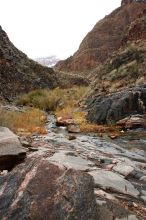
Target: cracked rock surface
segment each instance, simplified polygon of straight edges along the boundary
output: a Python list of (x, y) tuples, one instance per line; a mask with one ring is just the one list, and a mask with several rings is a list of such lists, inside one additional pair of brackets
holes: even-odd
[[(68, 139), (68, 132), (62, 127), (57, 128), (54, 117), (50, 115), (46, 126), (48, 134), (39, 136), (35, 134), (29, 138), (29, 148), (36, 149), (31, 151), (27, 152), (27, 159), (22, 163), (6, 174), (0, 176), (0, 219), (38, 219), (61, 220), (65, 219), (90, 220), (106, 220), (121, 219), (119, 220), (130, 219), (138, 220), (146, 219), (146, 204), (145, 206), (146, 188), (145, 180), (146, 172), (146, 153), (139, 151), (135, 152), (127, 149), (116, 143), (111, 142), (103, 138), (99, 138), (94, 136), (81, 134), (75, 134), (76, 138), (72, 140)], [(25, 141), (26, 149), (27, 146)]]

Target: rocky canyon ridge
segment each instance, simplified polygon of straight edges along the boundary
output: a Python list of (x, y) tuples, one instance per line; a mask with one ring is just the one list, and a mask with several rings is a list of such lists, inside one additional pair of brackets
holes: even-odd
[(94, 27), (86, 36), (81, 43), (78, 50), (76, 51), (74, 55), (63, 61), (57, 62), (56, 69), (64, 71), (77, 72), (85, 72), (94, 68), (98, 65), (103, 63), (111, 54), (122, 46), (126, 35), (130, 25), (139, 17), (140, 17), (146, 13), (146, 0), (140, 0), (139, 1), (133, 0), (123, 0), (120, 7), (115, 10), (109, 15), (104, 18), (98, 22)]

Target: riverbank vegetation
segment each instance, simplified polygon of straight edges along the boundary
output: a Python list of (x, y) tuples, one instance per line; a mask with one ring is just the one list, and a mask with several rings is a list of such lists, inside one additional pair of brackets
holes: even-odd
[(56, 117), (56, 118), (60, 117), (68, 119), (72, 119), (76, 122), (75, 123), (79, 125), (81, 132), (86, 133), (106, 133), (108, 132), (116, 134), (119, 133), (119, 128), (116, 126), (111, 125), (107, 126), (93, 124), (87, 121), (86, 117), (87, 113), (84, 109), (83, 102), (80, 101), (84, 99), (84, 96), (88, 93), (89, 89), (89, 87), (81, 86), (83, 87), (76, 87), (78, 86), (68, 89), (63, 89), (57, 88), (53, 90), (36, 90), (22, 96), (17, 100), (17, 105), (28, 106), (29, 106), (41, 109), (41, 110), (53, 113)]
[(45, 127), (44, 129), (45, 120), (45, 116), (44, 112), (38, 109), (34, 108), (28, 108), (22, 111), (14, 111), (2, 109), (0, 109), (0, 126), (7, 127), (9, 128), (16, 133), (21, 135), (22, 134), (30, 134), (36, 132), (41, 134), (45, 134), (46, 132)]

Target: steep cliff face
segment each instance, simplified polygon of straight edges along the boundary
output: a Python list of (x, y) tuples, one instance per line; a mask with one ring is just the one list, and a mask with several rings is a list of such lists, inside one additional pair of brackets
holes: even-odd
[(127, 31), (132, 22), (143, 15), (146, 10), (146, 1), (141, 0), (137, 1), (123, 0), (121, 6), (96, 24), (92, 30), (91, 30), (83, 40), (77, 52), (71, 57), (64, 61), (60, 61), (56, 66), (56, 69), (75, 72), (80, 72), (93, 69), (93, 68), (102, 63), (115, 51), (120, 48), (123, 43), (123, 38), (127, 35)]
[(132, 22), (122, 42), (123, 46), (109, 57), (104, 64), (99, 67), (95, 68), (90, 74), (92, 78), (93, 82), (91, 92), (88, 96), (86, 100), (86, 104), (88, 109), (88, 119), (95, 123), (107, 123), (111, 120), (112, 121), (116, 121), (125, 117), (134, 114), (143, 114), (146, 109), (146, 16), (144, 15)]
[(17, 95), (37, 88), (52, 88), (56, 86), (57, 82), (56, 75), (52, 68), (43, 67), (34, 61), (30, 59), (23, 53), (16, 48), (10, 41), (7, 35), (2, 29), (0, 26), (0, 97), (6, 100), (10, 100)]

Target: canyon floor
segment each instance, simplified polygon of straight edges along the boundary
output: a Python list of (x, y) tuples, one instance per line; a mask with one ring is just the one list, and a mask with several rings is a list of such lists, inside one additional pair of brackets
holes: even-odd
[[(1, 128), (0, 132), (1, 138), (0, 144), (4, 141), (7, 151), (1, 151), (0, 164), (3, 165), (3, 170), (0, 175), (0, 219), (48, 219), (52, 220), (63, 219), (79, 219), (120, 220), (131, 220), (146, 219), (146, 131), (143, 129), (130, 130), (121, 134), (121, 136), (113, 140), (109, 138), (106, 134), (102, 137), (92, 134), (85, 135), (81, 133), (73, 134), (68, 132), (65, 127), (60, 127), (56, 126), (56, 118), (52, 115), (47, 115), (47, 121), (45, 126), (48, 133), (44, 135), (33, 134), (29, 136), (21, 135), (18, 141), (17, 136), (11, 134), (7, 129)], [(10, 147), (15, 143), (15, 147), (10, 153)], [(23, 157), (26, 152), (26, 158)], [(6, 166), (4, 161), (7, 161)]]

